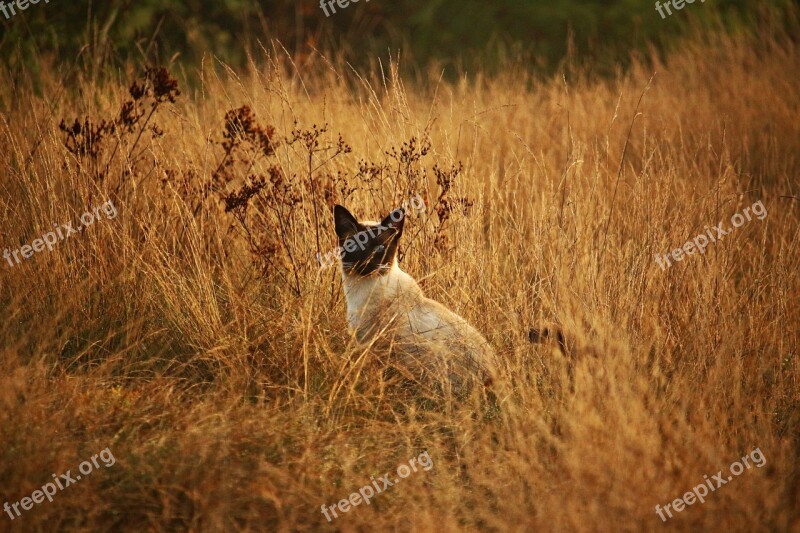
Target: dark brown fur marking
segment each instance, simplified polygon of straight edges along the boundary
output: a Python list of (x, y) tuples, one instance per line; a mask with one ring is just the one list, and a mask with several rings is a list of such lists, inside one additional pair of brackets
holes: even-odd
[(402, 208), (394, 210), (378, 224), (372, 225), (361, 224), (347, 209), (337, 204), (334, 208), (335, 227), (342, 256), (342, 266), (346, 273), (367, 276), (375, 273), (382, 274), (390, 268), (396, 255), (398, 243), (402, 234), (405, 217), (405, 213)]

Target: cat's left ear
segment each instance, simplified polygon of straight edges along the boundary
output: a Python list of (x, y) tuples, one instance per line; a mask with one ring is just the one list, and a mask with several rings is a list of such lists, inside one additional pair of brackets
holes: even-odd
[(395, 229), (398, 237), (402, 234), (405, 218), (405, 211), (402, 207), (394, 210), (385, 218), (383, 220), (380, 224), (384, 227), (389, 227)]
[(333, 212), (334, 214), (335, 230), (338, 237), (343, 238), (358, 232), (363, 228), (357, 220), (347, 209), (340, 205), (335, 205)]

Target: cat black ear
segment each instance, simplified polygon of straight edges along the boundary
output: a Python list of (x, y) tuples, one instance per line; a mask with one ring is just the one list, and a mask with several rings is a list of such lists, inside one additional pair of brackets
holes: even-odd
[(398, 237), (402, 234), (405, 218), (405, 211), (402, 207), (394, 210), (381, 222), (381, 225), (385, 227), (390, 227), (395, 229)]
[(334, 214), (335, 230), (338, 237), (345, 237), (353, 233), (357, 233), (360, 229), (361, 226), (357, 220), (347, 209), (340, 205), (334, 205)]

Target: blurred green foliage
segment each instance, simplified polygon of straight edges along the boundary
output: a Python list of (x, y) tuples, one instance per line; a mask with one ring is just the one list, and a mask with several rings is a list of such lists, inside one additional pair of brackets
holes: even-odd
[(663, 49), (692, 24), (723, 24), (731, 28), (749, 26), (763, 9), (781, 9), (793, 0), (697, 0), (663, 20), (651, 0), (361, 0), (343, 9), (333, 4), (336, 11), (326, 18), (317, 0), (136, 0), (114, 0), (107, 2), (83, 0), (41, 0), (8, 20), (0, 14), (0, 59), (18, 67), (44, 57), (57, 63), (72, 62), (84, 45), (90, 45), (83, 60), (106, 65), (108, 60), (164, 64), (177, 55), (185, 62), (197, 64), (199, 58), (214, 56), (236, 67), (246, 62), (248, 52), (257, 52), (262, 44), (269, 49), (276, 40), (293, 54), (304, 55), (313, 47), (326, 52), (337, 52), (356, 66), (401, 50), (404, 57), (419, 65), (435, 62), (467, 69), (479, 66), (489, 69), (511, 56), (535, 59), (539, 68), (551, 69), (570, 54), (600, 71), (609, 71), (649, 43)]

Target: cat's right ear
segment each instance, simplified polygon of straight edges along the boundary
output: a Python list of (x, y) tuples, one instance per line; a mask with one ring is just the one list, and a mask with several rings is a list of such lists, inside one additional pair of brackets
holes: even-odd
[(338, 237), (343, 238), (354, 233), (358, 233), (361, 226), (357, 220), (347, 209), (338, 204), (334, 206), (334, 214), (335, 230)]

